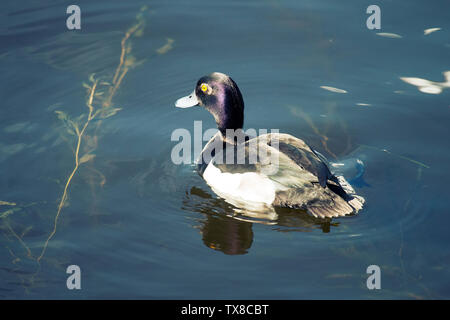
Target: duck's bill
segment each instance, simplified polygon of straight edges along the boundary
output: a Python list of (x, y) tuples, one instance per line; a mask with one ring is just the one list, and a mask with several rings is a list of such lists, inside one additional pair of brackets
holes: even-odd
[(187, 108), (195, 106), (199, 104), (199, 102), (194, 91), (189, 95), (181, 98), (176, 101), (175, 106), (179, 108)]

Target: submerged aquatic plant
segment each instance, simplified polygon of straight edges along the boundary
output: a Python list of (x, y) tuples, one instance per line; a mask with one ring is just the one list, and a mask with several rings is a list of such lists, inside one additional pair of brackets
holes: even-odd
[[(76, 136), (76, 146), (74, 152), (74, 167), (71, 172), (65, 183), (63, 193), (58, 205), (56, 214), (54, 220), (53, 229), (47, 238), (40, 254), (36, 259), (38, 263), (43, 257), (50, 241), (56, 233), (58, 222), (62, 209), (65, 205), (67, 200), (69, 188), (73, 178), (78, 171), (81, 164), (85, 163), (94, 159), (96, 155), (92, 152), (97, 148), (97, 140), (95, 137), (91, 142), (85, 133), (92, 121), (106, 119), (114, 115), (123, 108), (113, 107), (112, 101), (128, 71), (139, 64), (131, 53), (132, 50), (129, 41), (131, 37), (143, 35), (142, 34), (145, 23), (142, 13), (147, 7), (143, 7), (137, 17), (137, 22), (126, 31), (121, 41), (121, 50), (119, 63), (115, 70), (114, 75), (110, 81), (101, 77), (91, 74), (89, 78), (89, 83), (82, 83), (87, 91), (87, 96), (86, 105), (88, 109), (87, 117), (80, 116), (77, 121), (70, 120), (63, 111), (54, 111), (58, 114), (58, 118), (62, 120), (68, 129), (68, 131)], [(80, 157), (80, 147), (84, 139), (91, 148)], [(96, 131), (100, 126), (102, 122), (97, 122)]]
[(334, 103), (328, 103), (327, 106), (327, 120), (326, 124), (323, 128), (319, 128), (314, 122), (308, 114), (304, 112), (302, 108), (298, 106), (288, 106), (289, 111), (295, 116), (301, 118), (311, 128), (315, 135), (319, 138), (323, 148), (333, 159), (337, 159), (338, 155), (329, 148), (328, 141), (329, 141), (328, 132), (333, 122), (329, 119), (337, 119), (339, 125), (339, 129), (345, 133), (346, 139), (346, 145), (345, 149), (342, 153), (344, 154), (352, 149), (352, 145), (350, 135), (348, 134), (347, 127), (344, 121), (337, 116), (334, 111), (336, 104)]
[[(56, 110), (55, 114), (65, 127), (68, 137), (63, 137), (73, 148), (73, 156), (74, 166), (64, 181), (62, 194), (58, 201), (56, 212), (53, 219), (53, 227), (47, 237), (38, 255), (34, 256), (30, 248), (25, 242), (24, 237), (31, 227), (24, 228), (24, 232), (16, 232), (10, 222), (13, 214), (30, 205), (20, 206), (15, 203), (6, 201), (0, 201), (0, 229), (8, 240), (16, 239), (26, 252), (26, 257), (37, 262), (40, 269), (40, 261), (44, 256), (51, 240), (56, 234), (59, 220), (64, 207), (68, 206), (68, 197), (71, 184), (83, 164), (92, 163), (98, 144), (98, 131), (101, 127), (102, 121), (117, 114), (122, 108), (115, 106), (113, 100), (128, 72), (144, 62), (144, 60), (138, 61), (132, 54), (131, 38), (142, 36), (145, 25), (144, 13), (148, 8), (144, 5), (136, 17), (136, 22), (125, 33), (121, 39), (119, 61), (117, 66), (109, 77), (104, 75), (90, 74), (87, 83), (82, 83), (86, 91), (86, 104), (87, 112), (75, 117), (71, 117), (64, 111)], [(164, 46), (156, 50), (156, 54), (164, 54), (173, 48), (174, 40), (169, 38)], [(99, 171), (91, 166), (87, 166), (91, 171), (100, 176), (100, 187), (106, 183), (106, 177)], [(14, 258), (13, 263), (21, 260), (9, 247), (6, 247)]]

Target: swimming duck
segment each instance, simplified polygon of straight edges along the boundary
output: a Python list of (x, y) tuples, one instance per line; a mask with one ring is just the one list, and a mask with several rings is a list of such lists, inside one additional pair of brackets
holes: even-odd
[(205, 108), (212, 114), (216, 122), (218, 131), (205, 146), (197, 162), (198, 172), (215, 193), (234, 205), (253, 208), (284, 207), (303, 210), (318, 218), (337, 217), (355, 213), (363, 208), (364, 198), (356, 195), (352, 187), (342, 176), (334, 175), (328, 168), (326, 159), (302, 140), (288, 134), (280, 133), (268, 133), (254, 137), (243, 132), (244, 114), (244, 103), (242, 95), (236, 84), (228, 75), (216, 72), (199, 79), (193, 92), (187, 96), (177, 100), (175, 106), (179, 108), (198, 106)]

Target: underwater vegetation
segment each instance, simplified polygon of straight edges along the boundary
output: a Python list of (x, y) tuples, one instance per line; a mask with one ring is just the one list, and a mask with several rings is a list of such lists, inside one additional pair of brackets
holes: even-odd
[[(39, 203), (20, 204), (0, 199), (0, 230), (6, 240), (5, 247), (12, 256), (12, 264), (15, 265), (24, 259), (37, 263), (37, 270), (28, 281), (22, 276), (31, 274), (27, 272), (18, 272), (24, 287), (34, 284), (34, 277), (39, 271), (41, 267), (40, 262), (45, 256), (50, 244), (58, 229), (59, 221), (65, 207), (70, 205), (68, 200), (71, 186), (74, 178), (79, 172), (84, 167), (99, 178), (98, 180), (90, 179), (90, 183), (96, 183), (102, 187), (106, 182), (105, 176), (92, 165), (96, 156), (95, 152), (99, 144), (102, 122), (116, 114), (123, 108), (114, 105), (114, 99), (129, 71), (142, 64), (145, 60), (138, 60), (133, 56), (131, 40), (138, 37), (142, 36), (145, 26), (145, 13), (148, 9), (145, 5), (136, 16), (136, 22), (126, 30), (120, 42), (120, 52), (117, 66), (112, 73), (97, 74), (93, 73), (88, 77), (88, 81), (82, 84), (86, 91), (85, 106), (85, 111), (76, 117), (70, 116), (62, 110), (54, 110), (55, 114), (65, 129), (61, 136), (69, 145), (73, 154), (73, 167), (65, 179), (63, 176), (59, 182), (63, 186), (53, 217), (53, 223), (48, 234), (40, 247), (27, 245), (26, 236), (34, 226), (22, 226), (23, 222), (14, 221), (16, 214)], [(167, 43), (155, 52), (160, 55), (164, 54), (172, 49), (175, 40), (168, 38)], [(20, 253), (9, 243), (18, 242), (26, 255)], [(16, 231), (14, 225), (18, 226), (21, 231)]]

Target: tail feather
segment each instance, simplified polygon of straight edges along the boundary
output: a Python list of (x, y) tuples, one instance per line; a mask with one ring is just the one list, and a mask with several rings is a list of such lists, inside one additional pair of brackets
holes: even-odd
[(343, 199), (338, 196), (335, 197), (333, 205), (327, 206), (308, 206), (306, 211), (315, 217), (323, 218), (327, 218), (340, 217), (345, 216), (354, 212), (354, 208), (348, 203)]
[(336, 176), (337, 179), (339, 183), (346, 193), (348, 197), (347, 201), (350, 205), (355, 211), (355, 213), (362, 209), (365, 202), (364, 198), (358, 195), (356, 195), (356, 193), (353, 187), (347, 181), (343, 176)]

